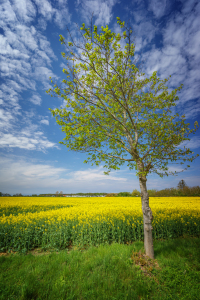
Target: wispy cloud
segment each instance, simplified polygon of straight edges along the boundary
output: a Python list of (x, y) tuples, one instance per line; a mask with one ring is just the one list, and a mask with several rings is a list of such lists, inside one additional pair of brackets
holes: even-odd
[[(73, 192), (77, 191), (77, 188), (84, 191), (87, 183), (87, 186), (89, 182), (91, 190), (94, 185), (100, 190), (102, 189), (109, 189), (111, 191), (117, 181), (120, 185), (122, 190), (127, 188), (127, 185), (130, 185), (129, 189), (132, 189), (133, 184), (137, 182), (137, 179), (127, 182), (127, 178), (122, 177), (124, 172), (115, 172), (115, 176), (111, 171), (111, 176), (105, 176), (102, 172), (106, 170), (102, 167), (94, 168), (83, 171), (71, 171), (70, 169), (55, 167), (51, 164), (35, 163), (29, 162), (23, 158), (18, 158), (16, 162), (16, 158), (11, 155), (0, 159), (0, 168), (2, 171), (0, 175), (0, 189), (6, 191), (10, 190), (11, 183), (12, 181), (12, 188), (13, 194), (23, 187), (23, 191), (25, 185), (27, 189), (30, 189), (34, 190), (37, 185), (38, 190), (42, 189), (44, 193), (44, 190), (55, 189), (55, 190), (60, 189), (66, 192)], [(122, 176), (119, 176), (120, 173), (122, 174)]]
[(45, 119), (44, 119), (39, 122), (46, 125), (49, 125), (49, 121)]
[(11, 112), (7, 111), (6, 113), (3, 109), (0, 109), (0, 126), (1, 130), (5, 129), (9, 129), (11, 126), (11, 121), (15, 120), (14, 119), (14, 117)]
[(49, 141), (44, 137), (42, 132), (36, 132), (38, 131), (34, 132), (32, 137), (28, 137), (25, 135), (30, 135), (26, 133), (28, 132), (22, 132), (16, 135), (17, 134), (13, 135), (12, 133), (3, 134), (5, 133), (0, 133), (0, 148), (8, 147), (11, 148), (17, 148), (29, 150), (36, 150), (43, 151), (43, 152), (49, 148), (55, 147), (59, 148), (56, 144)]
[(80, 12), (85, 21), (86, 24), (89, 24), (91, 17), (91, 16), (94, 11), (94, 17), (96, 17), (95, 24), (96, 25), (104, 26), (109, 24), (111, 21), (113, 16), (112, 12), (112, 8), (118, 3), (119, 3), (119, 0), (113, 0), (107, 1), (99, 0), (101, 1), (95, 0), (83, 0), (81, 1), (77, 1), (76, 10), (78, 12)]
[[(168, 83), (169, 91), (178, 87), (182, 82), (184, 86), (182, 90), (178, 94), (180, 101), (177, 102), (177, 109), (181, 114), (185, 114), (187, 118), (195, 118), (199, 112), (199, 101), (198, 97), (200, 90), (199, 82), (200, 78), (200, 74), (198, 66), (200, 65), (200, 54), (199, 50), (200, 44), (200, 4), (195, 1), (182, 1), (182, 6), (181, 13), (171, 14), (168, 19), (165, 25), (159, 28), (159, 24), (154, 22), (151, 26), (146, 26), (145, 23), (150, 21), (149, 15), (145, 14), (143, 8), (145, 2), (141, 2), (141, 7), (132, 13), (138, 25), (139, 31), (135, 25), (133, 27), (136, 33), (136, 50), (138, 51), (144, 48), (145, 45), (149, 45), (151, 48), (141, 55), (145, 62), (144, 67), (144, 71), (147, 76), (151, 75), (153, 71), (158, 71), (158, 75), (161, 79), (168, 78), (170, 74), (172, 77)], [(153, 0), (149, 2), (149, 8), (155, 13), (158, 18), (169, 11), (168, 1)], [(148, 44), (152, 39), (159, 32), (163, 46), (156, 47), (156, 44)], [(192, 106), (191, 100), (194, 102)], [(148, 37), (150, 31), (150, 38)]]
[(36, 16), (36, 11), (37, 13), (36, 6), (29, 0), (14, 0), (12, 6), (12, 8), (16, 15), (19, 19), (21, 22), (25, 22), (25, 23), (33, 21), (35, 16)]
[(148, 9), (153, 12), (153, 13), (156, 18), (160, 18), (164, 15), (165, 15), (168, 10), (170, 5), (170, 1), (166, 0), (150, 0), (149, 3)]
[[(38, 82), (43, 84), (43, 89), (47, 90), (49, 83), (49, 75), (53, 78), (58, 78), (53, 72), (51, 66), (51, 61), (57, 59), (46, 36), (42, 32), (43, 28), (32, 25), (38, 13), (43, 16), (44, 22), (50, 20), (55, 16), (55, 21), (58, 26), (59, 16), (67, 16), (67, 9), (59, 13), (58, 7), (53, 8), (50, 2), (46, 1), (15, 0), (11, 2), (4, 0), (0, 7), (0, 26), (3, 31), (3, 35), (0, 35), (0, 58), (1, 62), (0, 67), (0, 73), (2, 81), (0, 88), (0, 105), (2, 105), (0, 119), (0, 124), (2, 131), (0, 137), (0, 143), (1, 147), (16, 147), (26, 149), (35, 149), (42, 150), (50, 147), (54, 147), (55, 143), (49, 142), (43, 135), (43, 141), (39, 142), (36, 137), (38, 132), (32, 132), (32, 139), (24, 137), (20, 129), (20, 125), (24, 122), (26, 113), (23, 108), (23, 114), (21, 114), (21, 95), (23, 91), (31, 91), (35, 94), (25, 98), (36, 105), (41, 105), (42, 99), (39, 94), (35, 92)], [(6, 132), (7, 128), (12, 129), (12, 134)], [(64, 5), (64, 2), (59, 1), (58, 5)], [(67, 22), (62, 20), (60, 18), (60, 22)]]
[(45, 19), (49, 21), (53, 19), (52, 18), (54, 14), (54, 9), (49, 1), (45, 0), (42, 1), (38, 0), (34, 0), (37, 5), (38, 13), (41, 14), (44, 18)]
[[(0, 158), (0, 168), (2, 172), (0, 174), (0, 189), (2, 192), (17, 193), (36, 193), (54, 193), (58, 190), (61, 190), (66, 193), (91, 192), (110, 192), (131, 191), (135, 189), (139, 190), (139, 183), (138, 179), (135, 175), (135, 171), (127, 173), (127, 170), (111, 172), (109, 176), (106, 176), (102, 173), (106, 170), (102, 166), (95, 168), (95, 167), (84, 170), (74, 171), (68, 168), (56, 167), (53, 164), (40, 162), (32, 159), (27, 159), (10, 154)], [(158, 190), (175, 186), (170, 183), (166, 179), (161, 182), (161, 180), (158, 176), (150, 175), (147, 183), (148, 189), (156, 189)], [(199, 177), (190, 177), (188, 171), (187, 171), (183, 177), (188, 186), (192, 186), (199, 185)], [(182, 167), (170, 167), (169, 171), (181, 171)], [(180, 177), (174, 177), (174, 182), (176, 187), (180, 179)]]
[(35, 94), (36, 95), (33, 95), (30, 99), (31, 102), (36, 105), (40, 105), (42, 101), (42, 100), (40, 96)]
[(179, 148), (184, 149), (184, 147), (185, 145), (185, 148), (196, 149), (200, 147), (200, 138), (199, 136), (195, 136), (191, 138), (189, 135), (190, 141), (183, 141), (179, 146)]

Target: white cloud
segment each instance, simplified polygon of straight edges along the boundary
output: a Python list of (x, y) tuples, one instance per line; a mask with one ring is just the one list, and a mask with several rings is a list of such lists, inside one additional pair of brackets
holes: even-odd
[[(199, 87), (200, 74), (199, 70), (200, 58), (199, 50), (200, 44), (200, 11), (193, 1), (188, 1), (187, 4), (183, 3), (183, 7), (181, 13), (171, 14), (165, 28), (160, 31), (163, 38), (163, 47), (157, 48), (153, 45), (150, 51), (146, 52), (142, 57), (146, 59), (144, 72), (149, 77), (154, 71), (158, 71), (158, 76), (162, 79), (167, 78), (170, 74), (172, 76), (167, 85), (170, 90), (178, 87), (183, 82), (183, 89), (178, 93), (179, 99), (177, 106), (178, 112), (180, 111), (188, 117), (195, 118), (199, 111), (199, 99), (200, 85)], [(140, 37), (138, 49), (144, 46), (142, 39)], [(196, 102), (190, 102), (195, 99)], [(182, 106), (184, 102), (184, 108)]]
[(180, 55), (180, 49), (174, 46), (170, 45), (166, 45), (162, 50), (165, 55), (170, 56)]
[(10, 88), (19, 92), (20, 91), (24, 89), (24, 87), (23, 87), (16, 82), (17, 81), (7, 79), (7, 83)]
[[(30, 112), (23, 111), (23, 113), (19, 113), (18, 109), (14, 109), (10, 110), (0, 109), (0, 148), (8, 150), (14, 148), (24, 149), (29, 150), (35, 150), (45, 152), (47, 149), (54, 148), (60, 149), (55, 143), (51, 142), (45, 137), (43, 132), (40, 130), (41, 122), (41, 116), (36, 117), (34, 112), (28, 111)], [(44, 124), (48, 125), (48, 120), (42, 120)], [(40, 119), (39, 126), (35, 123)], [(34, 124), (31, 123), (34, 118)]]
[(28, 78), (23, 77), (18, 74), (15, 74), (15, 81), (21, 84), (22, 87), (21, 88), (25, 87), (26, 89), (30, 89), (35, 91), (36, 89), (36, 82)]
[[(135, 37), (135, 42), (134, 40), (135, 47), (135, 51), (138, 52), (141, 50), (144, 51), (144, 48), (152, 41), (156, 34), (156, 33), (160, 33), (158, 25), (153, 22), (153, 20), (149, 18), (148, 14), (148, 10), (146, 9), (146, 5), (144, 1), (140, 1), (139, 6), (140, 7), (135, 8), (135, 4), (133, 1), (133, 7), (130, 11), (130, 7), (129, 9), (130, 13), (133, 17), (133, 21), (132, 19), (129, 26), (131, 25), (133, 32), (132, 38)], [(127, 21), (121, 18), (121, 21), (125, 21), (125, 25), (128, 26)], [(117, 24), (115, 28), (116, 30), (117, 26)]]
[[(104, 168), (102, 167), (95, 168), (84, 171), (72, 171), (66, 168), (55, 167), (47, 163), (41, 163), (29, 161), (19, 157), (10, 155), (0, 159), (0, 168), (2, 171), (0, 174), (0, 190), (9, 192), (13, 191), (13, 193), (20, 188), (22, 191), (29, 189), (35, 190), (36, 189), (47, 189), (47, 192), (53, 188), (56, 190), (60, 189), (64, 191), (77, 192), (77, 188), (84, 190), (87, 188), (91, 190), (92, 185), (99, 190), (103, 187), (103, 188), (112, 190), (117, 184), (121, 183), (121, 187), (122, 191), (127, 189), (132, 190), (134, 186), (134, 184), (139, 186), (137, 178), (127, 181), (127, 178), (121, 177), (119, 176), (120, 172), (115, 172), (114, 176), (112, 171), (110, 176), (106, 176), (103, 174)], [(124, 174), (122, 170), (120, 174)]]
[[(37, 126), (31, 133), (33, 138), (28, 139), (20, 131), (20, 124), (22, 125), (26, 118), (26, 112), (23, 108), (23, 114), (21, 114), (21, 93), (25, 90), (36, 91), (36, 82), (42, 83), (46, 89), (49, 84), (49, 75), (53, 78), (57, 78), (50, 69), (52, 59), (57, 59), (46, 36), (43, 35), (39, 29), (30, 23), (34, 21), (38, 11), (47, 19), (51, 19), (55, 12), (51, 5), (48, 1), (38, 1), (38, 8), (36, 3), (29, 0), (15, 0), (11, 2), (5, 1), (0, 7), (0, 26), (3, 30), (3, 35), (0, 35), (0, 58), (1, 62), (0, 67), (1, 77), (3, 82), (0, 86), (0, 104), (4, 105), (0, 120), (0, 125), (2, 129), (1, 136), (1, 147), (17, 147), (25, 149), (38, 149), (42, 150), (55, 145), (43, 137), (41, 142), (37, 143)], [(41, 105), (41, 95), (35, 94), (31, 97), (25, 97), (29, 101), (36, 105)], [(7, 134), (8, 127), (12, 132), (11, 136)], [(29, 117), (26, 125), (30, 123), (30, 110), (28, 113)], [(45, 26), (43, 21), (40, 22)], [(6, 115), (7, 120), (4, 119)]]
[(0, 109), (0, 127), (2, 132), (3, 128), (5, 130), (6, 128), (6, 130), (10, 128), (11, 128), (11, 121), (15, 120), (14, 119), (14, 117), (11, 112), (3, 110), (4, 109)]
[[(63, 168), (56, 168), (47, 164), (33, 164), (24, 160), (25, 159), (15, 158), (16, 159), (4, 158), (5, 159), (0, 158), (0, 164), (3, 171), (0, 175), (2, 184), (9, 188), (15, 187), (15, 189), (18, 185), (21, 187), (26, 188), (26, 185), (33, 188), (38, 185), (41, 186), (45, 183), (46, 186), (50, 186), (53, 182), (53, 181), (59, 177), (60, 173), (66, 172), (67, 170)], [(52, 177), (50, 185), (47, 184)]]
[[(190, 42), (188, 44), (187, 51), (189, 55), (194, 56), (195, 59), (199, 61), (200, 59), (200, 50), (199, 52), (200, 46), (200, 30), (198, 31), (193, 33), (193, 34), (190, 38)], [(200, 26), (200, 21), (199, 24)]]
[(49, 148), (56, 147), (58, 148), (55, 143), (53, 143), (49, 141), (43, 136), (40, 135), (42, 134), (37, 135), (37, 132), (35, 132), (33, 137), (31, 137), (23, 136), (26, 135), (28, 135), (27, 131), (26, 133), (24, 135), (22, 134), (19, 133), (14, 135), (15, 134), (10, 133), (6, 134), (2, 133), (0, 133), (0, 148), (8, 147), (11, 148), (17, 148), (29, 150), (35, 150), (44, 151)]
[(16, 113), (16, 111), (20, 109), (20, 107), (18, 103), (18, 97), (17, 93), (12, 87), (8, 88), (5, 84), (2, 84), (0, 87), (0, 96), (4, 101), (4, 108), (10, 107), (9, 108), (13, 107), (12, 112), (12, 113)]
[(49, 121), (44, 119), (45, 120), (41, 120), (40, 123), (47, 125), (49, 125)]
[[(186, 58), (179, 54), (178, 50), (174, 50), (175, 47), (166, 46), (168, 47), (161, 49), (163, 50), (152, 48), (152, 50), (147, 52), (144, 56), (147, 60), (146, 67), (146, 71), (145, 73), (149, 76), (151, 76), (154, 71), (158, 71), (158, 76), (159, 74), (162, 79), (169, 77), (169, 75), (178, 75), (179, 77), (178, 81), (180, 81), (180, 75), (183, 74), (185, 75), (187, 71), (187, 65)], [(174, 77), (173, 80), (174, 82)]]
[(97, 18), (95, 21), (95, 25), (104, 26), (109, 24), (112, 18), (112, 9), (118, 2), (119, 4), (119, 0), (113, 0), (107, 1), (99, 0), (101, 1), (95, 0), (85, 0), (77, 2), (77, 6), (76, 11), (81, 13), (81, 14), (84, 19), (86, 24), (90, 23), (92, 13), (94, 12), (93, 16)]
[[(95, 170), (94, 169), (90, 169), (85, 171), (77, 171), (73, 172), (73, 177), (76, 178), (77, 181), (88, 181), (86, 182), (100, 180), (105, 180), (105, 176), (102, 171), (103, 167), (102, 166)], [(113, 176), (109, 175), (107, 178), (108, 178), (108, 180), (124, 181), (128, 181), (127, 180), (126, 178), (120, 178)]]
[(131, 14), (133, 15), (135, 23), (139, 23), (143, 20), (146, 19), (146, 15), (144, 11), (145, 10), (139, 10), (141, 11), (136, 10), (138, 11), (133, 10), (132, 12), (131, 10)]
[(149, 3), (149, 10), (153, 12), (156, 18), (160, 18), (164, 15), (165, 15), (167, 9), (169, 5), (169, 2), (171, 1), (163, 0), (150, 0)]
[(1, 55), (5, 55), (6, 54), (10, 56), (19, 58), (22, 57), (20, 58), (24, 57), (22, 58), (27, 58), (29, 57), (25, 54), (23, 55), (19, 50), (11, 48), (10, 44), (8, 43), (8, 39), (2, 35), (0, 35), (0, 46), (1, 44), (0, 53)]
[(42, 100), (40, 96), (38, 95), (33, 95), (30, 99), (31, 102), (36, 105), (41, 105)]
[(30, 77), (31, 66), (30, 64), (25, 62), (26, 61), (20, 61), (16, 59), (4, 58), (1, 63), (0, 69), (2, 73), (2, 77), (10, 77), (12, 78), (14, 73), (20, 73), (20, 75)]
[(42, 16), (42, 18), (38, 18), (38, 25), (37, 26), (39, 30), (46, 30), (47, 24), (47, 23), (43, 18)]
[(185, 45), (186, 39), (186, 34), (187, 34), (185, 25), (184, 24), (183, 19), (182, 22), (178, 22), (176, 23), (172, 18), (171, 21), (168, 22), (168, 25), (164, 31), (163, 38), (165, 46), (166, 45), (171, 45), (181, 48)]
[(50, 21), (51, 20), (54, 13), (54, 9), (50, 3), (46, 0), (41, 1), (39, 0), (34, 0), (34, 1), (37, 5), (38, 13), (42, 15), (45, 19)]
[(0, 10), (1, 19), (0, 20), (0, 24), (4, 29), (5, 25), (5, 24), (15, 22), (17, 21), (17, 18), (15, 13), (12, 7), (12, 6), (9, 1), (5, 0), (4, 1), (4, 3), (1, 3)]
[(35, 16), (36, 16), (36, 8), (30, 0), (14, 0), (13, 3), (12, 7), (20, 21), (24, 22), (28, 22), (33, 21)]
[(45, 0), (42, 1), (38, 0), (34, 0), (37, 5), (39, 16), (42, 15), (42, 17), (43, 18), (39, 19), (39, 24), (44, 31), (46, 28), (46, 21), (50, 21), (54, 20), (55, 23), (62, 29), (64, 29), (65, 25), (71, 21), (71, 18), (68, 9), (67, 5), (67, 1), (58, 1), (54, 2), (55, 7), (53, 7), (51, 3), (49, 1)]
[(190, 136), (187, 138), (190, 138), (190, 141), (186, 140), (188, 141), (183, 141), (179, 146), (179, 148), (184, 149), (184, 147), (185, 145), (185, 148), (196, 149), (200, 147), (200, 138), (199, 136), (195, 136), (191, 138)]
[[(35, 33), (32, 30), (32, 28), (30, 28), (26, 25), (18, 24), (15, 27), (14, 32), (13, 32), (16, 36), (16, 40), (23, 45), (23, 47), (25, 46), (27, 50), (35, 51), (38, 47), (37, 43), (38, 45), (37, 37), (35, 37)], [(11, 39), (9, 42), (12, 43)]]
[(68, 23), (70, 23), (71, 19), (70, 15), (68, 11), (68, 7), (67, 9), (65, 5), (64, 5), (59, 8), (61, 9), (56, 9), (55, 12), (55, 18), (54, 20), (57, 25), (62, 29), (64, 29), (65, 25)]
[[(152, 21), (148, 20), (144, 20), (144, 21), (139, 24), (140, 25), (134, 26), (133, 27), (134, 31), (137, 37), (142, 37), (145, 42), (143, 45), (143, 47), (148, 43), (150, 43), (154, 37), (156, 33), (159, 30), (153, 25)], [(137, 41), (136, 42), (137, 44)]]
[(197, 2), (196, 0), (189, 0), (187, 1), (183, 0), (179, 0), (181, 1), (183, 5), (182, 9), (182, 13), (186, 14), (191, 12)]
[[(83, 171), (71, 171), (71, 169), (64, 167), (56, 167), (46, 162), (39, 162), (30, 158), (24, 159), (24, 157), (18, 157), (18, 156), (9, 154), (9, 155), (0, 158), (0, 168), (2, 172), (0, 174), (0, 188), (1, 192), (16, 193), (16, 192), (27, 193), (51, 193), (61, 190), (66, 193), (91, 192), (106, 192), (133, 191), (133, 189), (140, 190), (138, 178), (135, 175), (134, 171), (127, 173), (127, 170), (123, 171), (112, 171), (109, 176), (106, 176), (102, 173), (106, 170), (101, 166), (97, 168), (93, 167)], [(164, 179), (161, 183), (161, 178), (150, 174), (148, 177), (147, 187), (150, 189), (154, 188), (158, 190), (175, 186), (177, 186), (178, 182), (182, 179), (183, 173), (179, 173), (181, 177), (175, 177), (169, 176), (169, 179)], [(183, 178), (188, 186), (194, 186), (199, 185), (199, 178), (198, 176), (190, 178), (189, 173), (188, 176), (184, 177)], [(169, 167), (171, 171), (180, 171), (183, 169), (179, 167)], [(173, 183), (169, 180), (173, 180)]]
[(43, 83), (45, 91), (46, 89), (47, 91), (47, 81), (49, 81), (49, 77), (55, 78), (58, 79), (58, 76), (54, 75), (54, 74), (49, 68), (41, 66), (42, 67), (37, 66), (39, 67), (35, 67), (34, 73), (35, 77), (37, 77), (40, 82)]
[(40, 35), (38, 36), (42, 36), (39, 39), (39, 41), (40, 47), (43, 52), (49, 56), (47, 57), (51, 57), (56, 60), (58, 59), (55, 55), (52, 49), (51, 50), (51, 45), (49, 41), (48, 41), (46, 37)]
[[(184, 103), (184, 106), (180, 107), (180, 115), (181, 115), (185, 114), (186, 119), (190, 118), (192, 119), (196, 119), (198, 117), (200, 110), (200, 97), (199, 99), (194, 101), (193, 100), (187, 101), (188, 102)], [(196, 97), (195, 93), (190, 90), (188, 92), (187, 89), (184, 89), (183, 93), (185, 97), (187, 100), (196, 98)]]

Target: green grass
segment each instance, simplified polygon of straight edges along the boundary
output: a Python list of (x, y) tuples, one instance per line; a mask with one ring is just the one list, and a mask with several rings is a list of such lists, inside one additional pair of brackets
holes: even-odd
[(143, 241), (138, 241), (128, 245), (114, 243), (110, 245), (101, 245), (97, 247), (92, 246), (82, 249), (75, 247), (57, 252), (45, 252), (41, 249), (41, 253), (33, 251), (25, 255), (21, 254), (10, 254), (0, 256), (0, 300), (25, 299), (59, 300), (63, 299), (70, 300), (81, 299), (107, 300), (162, 299), (176, 299), (195, 300), (199, 299), (200, 291), (200, 238), (184, 237), (167, 240), (154, 240), (155, 260), (148, 260), (144, 254)]

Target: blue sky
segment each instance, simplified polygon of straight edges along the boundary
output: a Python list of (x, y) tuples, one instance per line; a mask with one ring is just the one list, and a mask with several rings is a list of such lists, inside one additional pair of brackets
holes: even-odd
[[(163, 79), (172, 74), (168, 89), (173, 89), (184, 83), (183, 89), (178, 93), (179, 99), (174, 112), (186, 116), (186, 120), (192, 130), (196, 120), (200, 123), (200, 5), (199, 1), (150, 0), (126, 1), (113, 0), (107, 1), (98, 0), (92, 1), (84, 0), (70, 1), (60, 0), (54, 1), (42, 0), (1, 0), (0, 9), (0, 158), (0, 192), (13, 194), (54, 193), (61, 190), (65, 193), (92, 192), (116, 192), (139, 190), (139, 183), (134, 170), (130, 170), (126, 163), (117, 171), (111, 171), (109, 176), (104, 175), (103, 162), (99, 166), (82, 163), (88, 157), (87, 153), (82, 153), (70, 151), (63, 145), (58, 144), (65, 136), (48, 109), (59, 107), (64, 104), (60, 99), (51, 97), (44, 92), (50, 88), (49, 77), (60, 83), (65, 78), (62, 70), (65, 65), (65, 60), (60, 53), (65, 51), (65, 46), (59, 42), (59, 34), (68, 37), (66, 26), (71, 30), (73, 37), (78, 38), (77, 22), (79, 29), (84, 22), (88, 28), (92, 12), (94, 12), (93, 23), (98, 26), (98, 32), (107, 25), (114, 33), (122, 32), (115, 17), (120, 17), (121, 21), (125, 21), (126, 26), (128, 19), (135, 35), (136, 53), (145, 61), (143, 70), (148, 77), (155, 71), (159, 71), (157, 75)], [(187, 162), (192, 167), (176, 176), (160, 177), (155, 174), (148, 175), (147, 188), (160, 190), (165, 188), (176, 187), (180, 180), (184, 179), (188, 186), (195, 186), (200, 185), (200, 156), (191, 163)], [(180, 148), (189, 147), (195, 154), (200, 153), (200, 129), (194, 134), (189, 135), (190, 140), (181, 144)], [(169, 164), (169, 171), (182, 171), (184, 165)]]

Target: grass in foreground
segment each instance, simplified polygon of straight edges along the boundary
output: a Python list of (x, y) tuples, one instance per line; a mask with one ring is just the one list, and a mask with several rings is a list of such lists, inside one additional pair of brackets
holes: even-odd
[(107, 299), (111, 300), (158, 299), (176, 299), (195, 300), (199, 299), (200, 289), (200, 238), (183, 237), (174, 239), (158, 241), (154, 241), (155, 260), (149, 260), (144, 254), (143, 242), (135, 242), (129, 245), (125, 245), (114, 243), (110, 245), (101, 245), (98, 247), (86, 247), (82, 249), (75, 247), (57, 252), (47, 252), (35, 250), (30, 252), (26, 255), (13, 254), (1, 255), (0, 260), (0, 300), (25, 299), (59, 300), (63, 299), (70, 300), (80, 299), (101, 300)]

